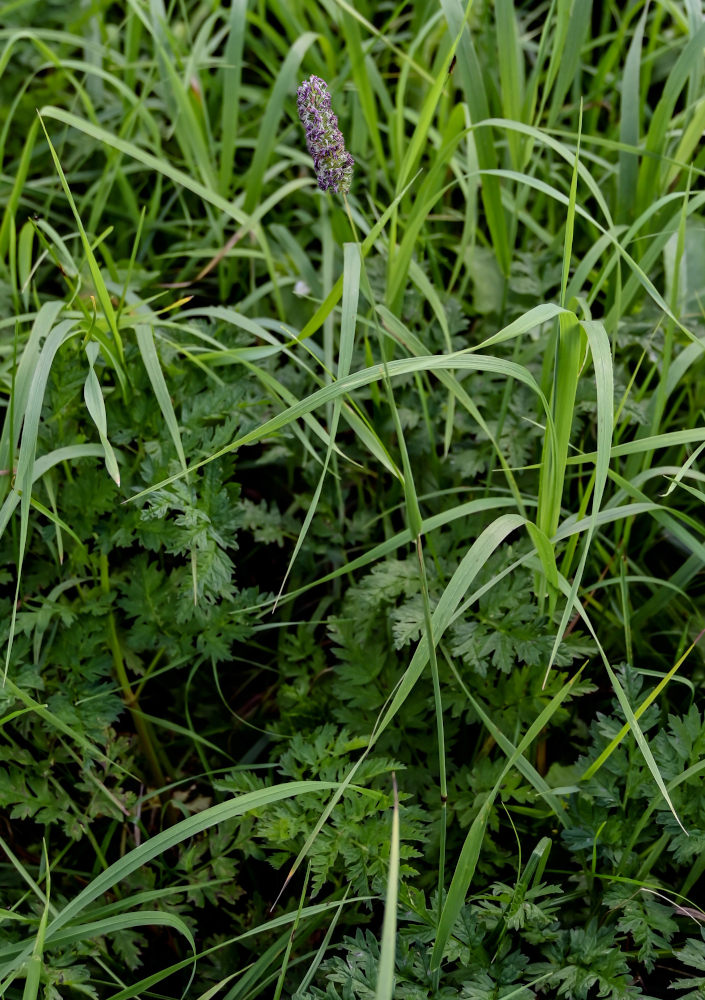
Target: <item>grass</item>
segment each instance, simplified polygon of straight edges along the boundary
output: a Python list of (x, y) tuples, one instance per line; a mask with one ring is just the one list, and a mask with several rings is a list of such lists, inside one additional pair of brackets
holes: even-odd
[[(703, 533), (703, 154), (705, 21), (697, 3), (421, 2), (406, 5), (288, 0), (68, 5), (5, 3), (0, 34), (0, 397), (0, 597), (5, 679), (0, 696), (0, 806), (4, 822), (0, 996), (18, 997), (358, 998), (652, 997), (701, 995), (705, 954), (700, 924), (704, 902)], [(319, 192), (296, 112), (296, 86), (313, 73), (325, 79), (356, 170), (348, 196)]]

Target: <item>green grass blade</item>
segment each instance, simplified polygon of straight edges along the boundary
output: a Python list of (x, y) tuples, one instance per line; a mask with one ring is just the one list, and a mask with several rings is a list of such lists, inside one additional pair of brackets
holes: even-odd
[[(633, 714), (636, 721), (640, 718), (651, 704), (653, 704), (695, 648), (702, 634), (701, 633), (651, 691), (647, 694)], [(581, 780), (588, 780), (599, 771), (603, 765), (622, 742), (630, 731), (630, 725), (628, 721), (612, 739), (600, 754), (586, 769), (581, 776)]]
[(285, 100), (298, 82), (299, 67), (306, 52), (317, 38), (313, 32), (307, 32), (293, 43), (285, 60), (280, 69), (266, 104), (266, 109), (260, 127), (260, 133), (249, 173), (247, 178), (244, 211), (249, 214), (254, 210), (259, 199), (266, 168), (276, 143), (279, 121), (281, 117)]
[[(443, 634), (450, 623), (463, 596), (491, 555), (509, 534), (525, 524), (525, 518), (515, 514), (506, 514), (501, 516), (484, 529), (456, 569), (437, 604), (432, 617), (433, 640), (439, 644)], [(365, 752), (358, 762), (352, 767), (322, 813), (290, 869), (280, 895), (295, 873), (338, 802), (357, 771), (383, 732), (387, 729), (413, 689), (429, 661), (429, 643), (421, 641), (418, 645), (410, 662), (370, 734)]]
[(351, 66), (351, 72), (360, 104), (367, 128), (367, 134), (373, 147), (377, 163), (386, 171), (388, 167), (387, 160), (382, 144), (376, 103), (370, 75), (370, 64), (374, 65), (372, 58), (365, 53), (360, 36), (358, 21), (351, 13), (343, 7), (342, 18)]
[(553, 382), (553, 419), (556, 430), (555, 450), (550, 436), (546, 436), (541, 468), (537, 525), (547, 537), (552, 537), (556, 531), (560, 518), (565, 475), (582, 352), (581, 331), (576, 315), (566, 312), (559, 315), (555, 371)]
[[(102, 445), (90, 444), (83, 445), (79, 444), (57, 449), (35, 460), (32, 476), (32, 484), (36, 483), (45, 473), (58, 464), (71, 461), (78, 458), (89, 457), (104, 457), (104, 450)], [(13, 513), (20, 501), (20, 494), (13, 488), (6, 498), (0, 511), (0, 537), (5, 530)]]
[(98, 432), (100, 440), (104, 450), (106, 469), (117, 485), (120, 486), (120, 475), (116, 457), (107, 435), (107, 418), (103, 396), (94, 366), (100, 349), (96, 342), (90, 342), (86, 347), (86, 353), (89, 364), (89, 371), (84, 384), (84, 400), (88, 411), (92, 418)]
[(305, 875), (300, 895), (298, 908), (296, 914), (296, 918), (293, 923), (288, 938), (286, 950), (283, 958), (280, 972), (277, 981), (274, 993), (273, 1000), (280, 1000), (282, 991), (294, 941), (301, 917), (304, 905), (304, 901), (308, 890), (311, 870), (311, 865), (309, 861)]
[(642, 46), (648, 11), (646, 6), (635, 30), (625, 62), (621, 95), (620, 142), (627, 147), (632, 146), (635, 152), (620, 151), (619, 156), (618, 189), (617, 203), (618, 207), (618, 218), (621, 222), (630, 218), (635, 204), (639, 165), (636, 151), (639, 142), (640, 128), (640, 68), (642, 57)]
[(304, 994), (314, 977), (326, 953), (339, 919), (341, 915), (350, 890), (350, 886), (347, 886), (344, 895), (339, 904), (322, 940), (318, 950), (314, 958), (298, 988), (297, 993)]
[[(514, 759), (516, 768), (528, 780), (551, 809), (559, 823), (567, 829), (571, 824), (562, 802), (544, 779), (526, 757), (522, 754), (517, 754), (517, 749), (502, 731), (482, 705), (472, 694), (455, 666), (448, 652), (444, 648), (444, 654), (447, 662), (467, 700), (479, 717), (508, 759)], [(530, 530), (533, 526), (529, 522), (526, 528)]]
[(104, 129), (60, 108), (45, 105), (40, 112), (42, 121), (52, 119), (76, 129), (102, 145), (118, 150), (153, 171), (166, 177), (178, 186), (189, 190), (224, 213), (246, 229), (256, 229), (252, 220), (232, 202), (193, 178), (187, 173), (175, 167), (165, 158), (161, 158), (148, 152), (133, 142), (123, 139)]
[(663, 799), (683, 832), (687, 833), (675, 809), (668, 790), (649, 745), (641, 729), (627, 696), (606, 655), (593, 624), (574, 594), (575, 586), (571, 587), (563, 576), (559, 576), (560, 589), (568, 596), (568, 606), (584, 621), (596, 644), (604, 666), (628, 724), (629, 728), (633, 734), (646, 764)]
[(48, 860), (46, 845), (44, 840), (43, 845), (43, 858), (45, 870), (46, 887), (44, 904), (31, 957), (28, 962), (22, 1000), (35, 1000), (39, 992), (41, 974), (43, 970), (43, 956), (46, 930), (50, 907), (51, 885), (51, 870)]
[[(320, 328), (340, 299), (342, 294), (343, 286), (342, 276), (340, 276), (326, 297), (313, 316), (305, 325), (301, 331), (299, 339), (303, 340), (309, 337)], [(396, 207), (415, 182), (415, 176), (404, 189), (397, 193), (394, 199), (375, 223), (361, 244), (361, 254), (364, 259), (371, 250), (393, 213)]]
[[(500, 183), (488, 172), (497, 167), (498, 159), (491, 133), (483, 128), (474, 135), (479, 167), (484, 173), (482, 184), (482, 199), (491, 236), (491, 243), (501, 270), (505, 276), (509, 274), (511, 257), (510, 234), (512, 229), (502, 204)], [(466, 22), (467, 10), (463, 10), (461, 0), (441, 0), (441, 4), (452, 38), (462, 32), (458, 48), (458, 58), (456, 71), (459, 75), (472, 122), (476, 123), (489, 118), (489, 110), (482, 69)]]
[[(292, 923), (297, 918), (297, 911), (281, 915), (243, 933), (228, 939), (197, 954), (196, 959), (206, 958), (217, 953), (223, 948), (241, 941), (245, 941), (260, 934), (266, 937), (269, 933)], [(168, 977), (192, 964), (193, 959), (189, 958), (175, 963), (156, 973), (144, 978), (133, 985), (110, 996), (108, 1000), (130, 1000)], [(300, 916), (307, 920), (318, 917), (335, 908), (339, 909), (346, 904), (345, 899), (305, 907)], [(347, 902), (350, 906), (355, 903), (368, 903), (373, 900), (369, 897), (351, 897)], [(240, 970), (235, 975), (241, 975)]]
[(31, 163), (39, 127), (39, 120), (31, 123), (28, 131), (20, 161), (17, 167), (13, 185), (6, 202), (0, 227), (0, 260), (4, 260), (7, 256), (11, 234), (11, 228), (14, 224), (15, 215), (26, 184)]
[(138, 323), (135, 327), (135, 335), (145, 369), (146, 370), (166, 424), (175, 447), (182, 468), (186, 469), (187, 464), (176, 417), (157, 352), (153, 333), (149, 326)]
[(575, 3), (565, 0), (558, 4), (559, 16), (562, 20), (562, 29), (563, 45), (556, 45), (551, 57), (551, 70), (557, 71), (552, 92), (547, 124), (552, 127), (560, 115), (569, 89), (578, 77), (583, 46), (589, 30), (593, 4), (591, 0)]
[(577, 679), (577, 675), (564, 685), (529, 727), (505, 765), (497, 781), (485, 800), (480, 811), (474, 820), (464, 842), (443, 909), (431, 957), (431, 969), (439, 969), (456, 920), (460, 913), (475, 872), (489, 815), (495, 799), (507, 774), (545, 727), (570, 692)]
[[(497, 0), (495, 7), (495, 26), (503, 118), (522, 120), (525, 89), (524, 68), (524, 58), (519, 41), (516, 15), (513, 0)], [(511, 133), (508, 138), (512, 163), (515, 168), (520, 169), (523, 165), (521, 144), (516, 133)]]
[[(46, 928), (45, 941), (49, 942), (59, 930), (74, 922), (90, 903), (99, 898), (138, 869), (178, 845), (219, 823), (245, 814), (250, 811), (284, 799), (315, 792), (339, 788), (338, 783), (321, 781), (294, 781), (286, 784), (257, 790), (240, 796), (235, 799), (213, 806), (182, 821), (156, 835), (115, 862), (97, 876), (81, 891), (68, 902)], [(31, 943), (15, 958), (16, 968), (32, 954)], [(8, 976), (8, 969), (3, 967), (0, 971), (0, 976)]]
[(397, 912), (399, 880), (400, 850), (399, 804), (396, 775), (392, 772), (394, 799), (387, 888), (382, 933), (380, 955), (377, 976), (377, 985), (375, 993), (375, 1000), (393, 1000), (394, 996)]
[(20, 530), (15, 595), (12, 609), (4, 672), (6, 682), (12, 651), (23, 566), (28, 533), (30, 501), (33, 482), (37, 438), (46, 385), (55, 355), (63, 343), (75, 334), (75, 324), (73, 320), (63, 320), (49, 331), (36, 364), (27, 396), (27, 404), (23, 418), (22, 433), (16, 476), (16, 491), (20, 496)]
[(228, 20), (228, 36), (224, 51), (222, 75), (221, 136), (219, 181), (220, 192), (225, 198), (229, 193), (234, 173), (234, 159), (238, 130), (247, 6), (247, 0), (233, 0), (230, 8)]
[[(0, 470), (7, 470), (10, 464), (10, 456), (16, 457), (20, 433), (27, 406), (31, 386), (42, 343), (56, 324), (59, 316), (64, 307), (64, 303), (60, 301), (51, 301), (43, 304), (37, 313), (14, 376), (12, 404), (12, 419), (5, 419), (0, 437)], [(4, 481), (9, 485), (10, 479)]]
[(40, 121), (63, 189), (79, 230), (82, 244), (98, 300), (113, 338), (115, 353), (110, 350), (110, 359), (117, 373), (121, 375), (121, 382), (124, 378), (123, 372), (124, 354), (121, 335), (118, 329), (116, 315), (106, 285), (71, 192), (59, 159), (47, 131), (42, 115), (40, 113)]
[(671, 70), (662, 91), (661, 97), (653, 113), (645, 141), (645, 155), (642, 161), (638, 180), (636, 198), (636, 211), (641, 213), (653, 200), (653, 191), (661, 191), (659, 176), (664, 169), (663, 156), (666, 150), (669, 132), (676, 103), (692, 72), (701, 58), (703, 46), (705, 42), (705, 24), (702, 24), (689, 40), (681, 52)]
[[(382, 381), (385, 376), (385, 366), (376, 365), (350, 375), (318, 390), (270, 420), (203, 460), (190, 466), (186, 473), (178, 473), (129, 498), (132, 502), (179, 479), (225, 454), (266, 437), (296, 420), (306, 416), (316, 409), (360, 387)], [(386, 367), (390, 377), (417, 372), (438, 372), (446, 370), (483, 371), (498, 373), (517, 380), (526, 385), (537, 395), (544, 409), (551, 432), (553, 427), (548, 404), (533, 376), (525, 367), (504, 359), (481, 355), (458, 354), (396, 360), (389, 363)]]
[(551, 669), (573, 610), (581, 583), (594, 530), (595, 520), (600, 510), (610, 467), (610, 456), (614, 422), (614, 387), (613, 364), (610, 342), (604, 325), (598, 321), (584, 321), (581, 325), (587, 337), (593, 363), (597, 393), (597, 451), (592, 503), (592, 525), (587, 531), (579, 564), (573, 579), (570, 596), (563, 612), (546, 673), (546, 678)]
[(422, 154), (423, 149), (428, 143), (429, 132), (443, 90), (447, 83), (448, 69), (459, 45), (463, 34), (472, 3), (468, 3), (466, 11), (459, 29), (454, 32), (455, 37), (443, 60), (440, 64), (432, 86), (425, 98), (411, 140), (407, 145), (397, 181), (397, 190), (405, 187)]

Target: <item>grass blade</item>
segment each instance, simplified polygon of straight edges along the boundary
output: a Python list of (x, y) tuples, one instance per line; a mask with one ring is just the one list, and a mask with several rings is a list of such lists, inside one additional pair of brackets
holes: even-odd
[(460, 913), (476, 870), (485, 830), (494, 801), (506, 776), (533, 741), (542, 731), (570, 692), (578, 674), (562, 687), (531, 725), (504, 766), (500, 776), (484, 802), (467, 835), (453, 877), (443, 909), (431, 958), (431, 969), (439, 969), (456, 920)]
[(396, 947), (396, 932), (400, 855), (399, 804), (396, 775), (392, 772), (393, 791), (394, 795), (392, 827), (390, 842), (389, 870), (385, 906), (375, 1000), (394, 1000), (394, 978)]
[(157, 352), (153, 333), (150, 327), (144, 324), (137, 324), (135, 328), (136, 339), (142, 358), (143, 363), (174, 445), (181, 465), (185, 471), (187, 465), (178, 424), (169, 392), (162, 370)]
[(120, 486), (120, 474), (115, 454), (107, 436), (107, 419), (104, 400), (94, 366), (100, 350), (99, 345), (91, 341), (86, 347), (86, 353), (89, 364), (89, 371), (84, 384), (84, 401), (98, 431), (99, 437), (104, 450), (106, 469), (117, 485)]

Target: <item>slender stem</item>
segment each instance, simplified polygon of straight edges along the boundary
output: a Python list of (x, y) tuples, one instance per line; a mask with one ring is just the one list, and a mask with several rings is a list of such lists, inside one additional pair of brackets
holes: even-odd
[[(443, 710), (435, 642), (433, 636), (432, 618), (421, 536), (421, 519), (416, 495), (411, 476), (411, 469), (393, 395), (381, 333), (373, 301), (369, 299), (379, 338), (384, 376), (383, 380), (396, 429), (403, 460), (407, 521), (416, 547), (424, 612), (425, 630), (428, 646), (434, 696), (439, 760), (439, 788), (441, 805), (437, 910), (439, 923), (442, 910), (445, 881), (445, 864), (447, 817), (447, 786)], [(343, 195), (344, 201), (355, 241), (359, 243), (347, 196)], [(366, 287), (366, 294), (371, 295), (363, 258), (362, 263), (362, 274)]]
[[(141, 713), (137, 695), (133, 691), (126, 670), (117, 632), (115, 619), (111, 608), (108, 613), (108, 639), (113, 658), (115, 673), (121, 688), (126, 706), (130, 712), (143, 751), (149, 763), (152, 776), (158, 787), (162, 787), (167, 783), (152, 740), (150, 728)], [(110, 584), (107, 555), (100, 553), (100, 570), (101, 590), (107, 595), (110, 591)]]
[(149, 680), (159, 661), (164, 653), (164, 649), (160, 647), (145, 670), (135, 692), (135, 698), (139, 699), (146, 684)]

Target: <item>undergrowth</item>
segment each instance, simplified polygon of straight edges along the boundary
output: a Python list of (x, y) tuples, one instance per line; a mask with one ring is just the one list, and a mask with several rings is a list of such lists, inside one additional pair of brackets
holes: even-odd
[[(4, 5), (0, 40), (0, 552), (0, 623), (4, 678), (0, 694), (0, 995), (15, 998), (254, 997), (500, 1000), (705, 997), (703, 629), (705, 375), (703, 163), (705, 21), (700, 3), (483, 0), (389, 4), (263, 0), (46, 4), (19, 0)], [(319, 191), (297, 111), (296, 87), (313, 76), (325, 80), (355, 171), (340, 148), (324, 169), (348, 171), (339, 191)]]

